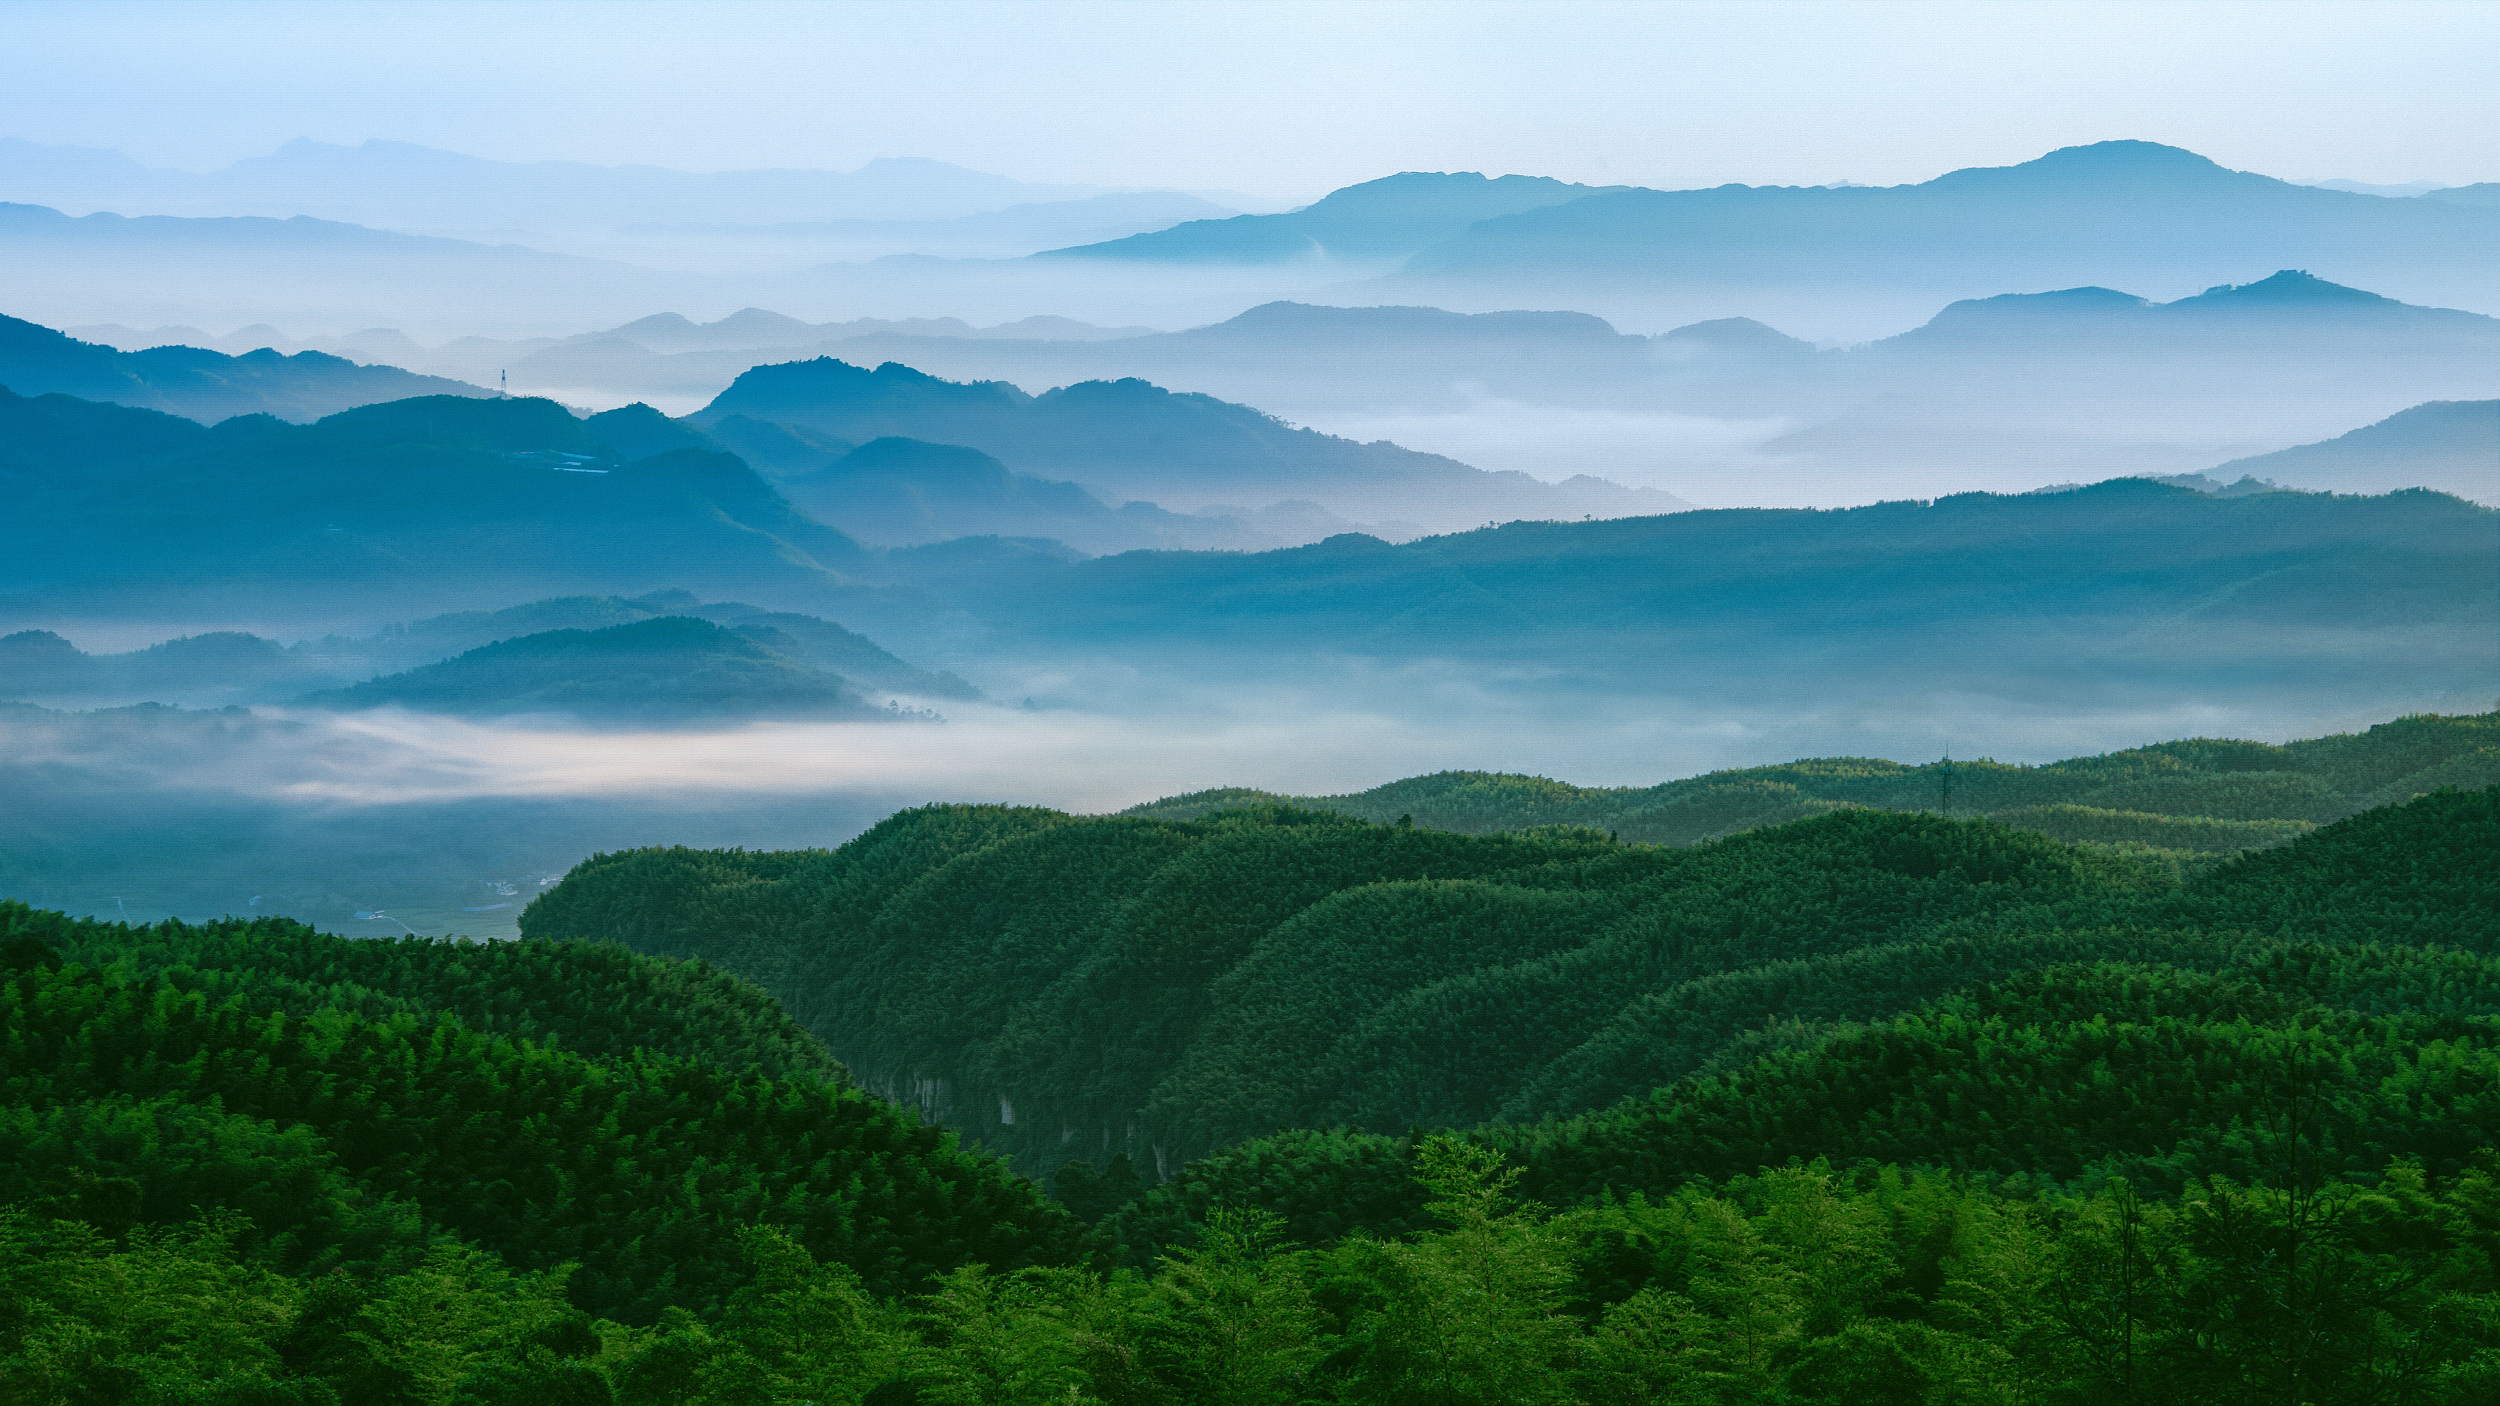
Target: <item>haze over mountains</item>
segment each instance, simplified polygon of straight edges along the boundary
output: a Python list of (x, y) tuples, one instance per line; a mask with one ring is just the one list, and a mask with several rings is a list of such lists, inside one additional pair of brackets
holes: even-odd
[(586, 724), (716, 725), (765, 717), (876, 717), (875, 709), (838, 675), (808, 667), (744, 634), (698, 618), (671, 615), (591, 630), (561, 629), (502, 640), (402, 673), (303, 696), (302, 706), (346, 711), (392, 708), (460, 716), (547, 716)]
[(1113, 191), (1098, 187), (1037, 185), (924, 158), (884, 158), (849, 172), (781, 169), (696, 173), (651, 166), (603, 166), (574, 162), (499, 162), (407, 143), (375, 140), (347, 147), (300, 139), (205, 175), (148, 168), (116, 152), (0, 139), (0, 184), (13, 198), (81, 215), (103, 211), (201, 217), (310, 217), (383, 229), (503, 242), (518, 235), (595, 249), (618, 240), (647, 254), (667, 247), (659, 237), (674, 229), (750, 238), (848, 234), (855, 239), (945, 237), (956, 222), (977, 220), (995, 238), (1019, 244), (1092, 228), (1126, 232), (1231, 212), (1209, 200), (1173, 191)]
[(0, 315), (0, 385), (23, 397), (57, 394), (160, 411), (206, 422), (259, 413), (298, 422), (377, 402), (427, 395), (488, 397), (487, 389), (446, 378), (410, 373), (391, 366), (362, 365), (314, 350), (283, 355), (265, 346), (234, 357), (202, 348), (167, 345), (131, 352), (77, 340), (32, 323)]
[[(869, 368), (890, 361), (948, 379), (1009, 382), (1034, 394), (1086, 380), (1140, 379), (1238, 402), (1343, 435), (1433, 446), (1474, 465), (1527, 470), (1550, 481), (1582, 474), (1730, 503), (1730, 487), (1749, 484), (1757, 502), (1829, 502), (1909, 493), (1968, 483), (2006, 491), (2097, 470), (2177, 474), (2336, 435), (2424, 401), (2475, 399), (2500, 380), (2500, 321), (2463, 311), (2417, 307), (2291, 269), (2162, 304), (2104, 287), (2003, 295), (1951, 304), (1907, 334), (1825, 351), (1750, 319), (1722, 319), (1643, 338), (1575, 313), (1456, 314), (1439, 309), (1268, 304), (1210, 326), (1166, 334), (1040, 318), (985, 328), (935, 319), (810, 324), (755, 308), (705, 325), (664, 314), (566, 340), (454, 343), (431, 351), (381, 328), (327, 344), (333, 350), (491, 381), (506, 366), (515, 386), (593, 402), (641, 399), (679, 411), (705, 406), (757, 363), (817, 354)], [(2469, 454), (2376, 466), (2405, 479), (2351, 475), (2322, 461), (2290, 486), (2355, 492), (2424, 485), (2491, 502), (2500, 490), (2494, 463)], [(109, 327), (77, 330), (133, 347), (197, 329), (163, 329), (153, 337)], [(1382, 511), (1374, 504), (1353, 515), (1456, 523), (1484, 518)], [(266, 327), (208, 342), (296, 346)], [(1012, 466), (1084, 478), (1060, 462), (999, 453)], [(881, 430), (944, 442), (945, 427), (895, 421)], [(1550, 516), (1639, 509), (1594, 501), (1542, 509)], [(1157, 493), (1093, 478), (1113, 502)]]
[[(806, 671), (838, 676), (874, 701), (980, 700), (980, 692), (951, 673), (920, 668), (894, 656), (863, 636), (824, 619), (735, 602), (703, 602), (691, 592), (671, 588), (628, 599), (614, 596), (558, 596), (496, 610), (464, 611), (392, 624), (369, 634), (331, 634), (288, 644), (238, 630), (192, 635), (121, 653), (89, 654), (51, 631), (31, 630), (0, 636), (0, 670), (14, 699), (52, 707), (107, 708), (153, 702), (191, 707), (299, 703), (317, 707), (338, 706), (330, 696), (397, 679), (515, 640), (597, 636), (633, 647), (608, 649), (609, 663), (650, 662), (682, 646), (744, 656), (737, 643), (709, 635), (611, 635), (611, 631), (668, 617), (705, 623)], [(644, 721), (690, 721), (698, 715), (681, 706), (638, 709)], [(748, 699), (755, 716), (777, 715), (772, 699)], [(607, 715), (633, 699), (620, 696), (599, 711)], [(735, 702), (731, 689), (714, 702)]]
[[(2077, 751), (2216, 724), (2277, 733), (2488, 701), (2500, 323), (2471, 252), (2500, 227), (2472, 187), (2401, 196), (2295, 186), (2149, 143), (2108, 143), (1899, 187), (1658, 190), (1410, 171), (1275, 213), (1186, 192), (1032, 187), (926, 162), (841, 173), (511, 166), (403, 147), (302, 145), (212, 176), (172, 176), (84, 155), (0, 150), (0, 247), (12, 271), (0, 397), (0, 645), (29, 749), (164, 745), (165, 775), (228, 778), (257, 765), (312, 794), (418, 807), (716, 786), (718, 836), (762, 836), (759, 794), (822, 791), (863, 807), (982, 793), (1123, 803), (1199, 783), (1204, 749), (1281, 770), (1229, 776), (1298, 795), (1349, 789), (1314, 773), (1467, 759), (1602, 780), (1800, 754), (2029, 745)], [(561, 716), (673, 734), (625, 767), (601, 744), (511, 740)], [(85, 723), (60, 708), (304, 706), (309, 734), (148, 710)], [(946, 712), (942, 727), (870, 727), (886, 700)], [(572, 845), (598, 824), (550, 809), (527, 823)]]
[(1931, 181), (1896, 187), (1798, 188), (1723, 187), (1706, 191), (1619, 191), (1494, 219), (1411, 255), (1396, 281), (1406, 287), (1515, 296), (1526, 286), (1598, 312), (1696, 285), (1799, 299), (1845, 299), (1892, 290), (1965, 297), (1993, 289), (2104, 285), (2172, 299), (2219, 280), (2197, 273), (2221, 266), (2302, 267), (2330, 279), (2380, 288), (2407, 300), (2489, 310), (2500, 293), (2500, 278), (2486, 257), (2494, 215), (2461, 204), (2385, 198), (2299, 186), (2254, 173), (2229, 171), (2194, 153), (2149, 142), (2117, 141), (2062, 149), (2014, 166), (1955, 170)]
[(893, 363), (871, 370), (828, 358), (758, 367), (744, 374), (692, 419), (717, 425), (734, 416), (787, 423), (856, 443), (888, 437), (953, 438), (1022, 468), (1079, 475), (1121, 500), (1149, 499), (1171, 509), (1203, 512), (1214, 506), (1310, 500), (1331, 511), (1366, 517), (1410, 513), (1437, 527), (1527, 516), (1564, 517), (1671, 511), (1686, 504), (1671, 498), (1582, 477), (1552, 485), (1518, 473), (1493, 474), (1382, 441), (1360, 444), (1289, 425), (1250, 407), (1169, 391), (1137, 379), (1080, 382), (1031, 397), (1009, 383), (951, 383)]
[[(1900, 187), (1727, 187), (1698, 191), (1581, 187), (1533, 177), (1411, 172), (1346, 188), (1294, 213), (1205, 220), (1179, 196), (1120, 194), (1141, 232), (1009, 259), (960, 257), (963, 240), (929, 226), (953, 220), (1095, 219), (1060, 206), (1113, 198), (1104, 192), (1040, 191), (930, 163), (881, 163), (857, 172), (725, 173), (707, 176), (626, 168), (509, 166), (381, 143), (349, 150), (301, 143), (235, 176), (186, 179), (262, 195), (199, 197), (104, 158), (17, 146), (0, 166), (0, 197), (14, 201), (0, 243), (37, 286), (74, 286), (87, 315), (20, 300), (19, 311), (62, 323), (242, 323), (323, 317), (328, 332), (369, 325), (511, 336), (515, 321), (623, 307), (775, 305), (805, 318), (952, 315), (987, 323), (1043, 314), (1174, 327), (1277, 298), (1434, 304), (1468, 312), (1525, 307), (1577, 308), (1645, 332), (1732, 315), (1758, 318), (1816, 340), (1859, 340), (1898, 331), (1954, 299), (2071, 286), (2110, 285), (2165, 300), (2286, 266), (2420, 303), (2500, 311), (2500, 291), (2483, 256), (2500, 213), (2456, 192), (2406, 200), (2291, 184), (2146, 141), (2071, 147), (2012, 167), (1974, 168)], [(451, 247), (377, 233), (452, 228), (426, 215), (463, 205), (544, 212), (549, 228), (644, 212), (655, 246), (546, 237), (518, 218), (471, 222)], [(465, 289), (522, 268), (513, 240), (541, 254), (591, 257), (528, 265), (569, 295), (495, 306)], [(904, 257), (853, 263), (859, 220), (884, 224)], [(277, 258), (297, 259), (323, 298), (273, 279)], [(200, 220), (204, 209), (253, 211), (254, 220)], [(150, 220), (68, 219), (101, 208)], [(1387, 276), (1352, 298), (1335, 285)]]
[[(1412, 172), (1349, 186), (1297, 211), (1195, 219), (1167, 193), (1036, 188), (933, 163), (876, 163), (855, 172), (678, 173), (642, 168), (507, 165), (379, 142), (352, 149), (304, 143), (214, 176), (177, 178), (95, 155), (11, 145), (0, 168), (0, 197), (126, 190), (131, 209), (268, 211), (243, 218), (0, 210), (0, 245), (26, 284), (17, 311), (130, 349), (152, 340), (323, 352), (484, 385), (509, 371), (517, 388), (596, 408), (643, 400), (676, 415), (699, 409), (755, 364), (827, 356), (869, 368), (891, 361), (952, 381), (1009, 380), (1025, 393), (1132, 377), (1241, 404), (1355, 441), (1378, 440), (1552, 482), (1583, 475), (1708, 503), (1840, 503), (1977, 486), (2003, 491), (2116, 471), (2180, 474), (2335, 436), (2427, 401), (2486, 399), (2494, 379), (2490, 259), (2500, 217), (2470, 186), (2395, 197), (2237, 173), (2175, 146), (2115, 140), (1896, 187), (1599, 188), (1538, 177)], [(688, 258), (584, 257), (513, 222), (493, 243), (406, 233), (463, 204), (525, 211), (552, 230), (704, 204), (668, 237), (794, 244), (740, 273)], [(1124, 200), (1154, 227), (1020, 257), (953, 257), (934, 227), (968, 220), (1092, 218)], [(859, 264), (801, 246), (879, 223), (918, 252)], [(1016, 471), (1090, 483), (1113, 509), (1138, 491), (976, 445)], [(2489, 500), (2494, 482), (2467, 465), (2428, 484)], [(1466, 517), (1334, 507), (1352, 521), (1456, 522)], [(2293, 486), (2350, 489), (2380, 480), (2326, 476)], [(322, 222), (341, 213), (395, 229)]]

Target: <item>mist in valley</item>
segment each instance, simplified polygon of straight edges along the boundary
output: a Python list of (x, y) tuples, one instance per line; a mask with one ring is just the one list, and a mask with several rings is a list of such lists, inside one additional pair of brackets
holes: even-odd
[(941, 802), (1005, 803), (1095, 814), (1218, 786), (1324, 797), (1451, 768), (1543, 776), (1591, 787), (1635, 786), (1810, 757), (1877, 757), (1918, 764), (1945, 755), (2031, 765), (2194, 735), (2281, 741), (2353, 730), (2414, 712), (2482, 712), (2500, 701), (2469, 690), (2475, 664), (2444, 679), (2216, 680), (2205, 688), (1991, 678), (1975, 661), (1935, 656), (1902, 678), (1795, 670), (1752, 679), (1737, 671), (1633, 687), (1537, 668), (1323, 656), (1154, 661), (1078, 657), (950, 661), (985, 697), (917, 700), (930, 715), (917, 720), (650, 727), (587, 726), (563, 716), (463, 718), (386, 709), (350, 714), (281, 706), (175, 708), (93, 699), (76, 708), (0, 707), (0, 783), (11, 796), (0, 836), (11, 891), (30, 901), (110, 918), (279, 913), (343, 931), (512, 936), (519, 911), (538, 890), (592, 854), (649, 845), (765, 849), (833, 847), (901, 808)]

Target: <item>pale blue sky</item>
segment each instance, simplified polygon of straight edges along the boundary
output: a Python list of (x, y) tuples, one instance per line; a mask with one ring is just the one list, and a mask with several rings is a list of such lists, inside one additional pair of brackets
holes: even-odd
[(924, 155), (1033, 180), (1237, 189), (1295, 201), (1396, 169), (1475, 169), (1657, 185), (1916, 181), (1957, 166), (2018, 161), (2060, 145), (2127, 136), (2179, 144), (2236, 167), (2296, 178), (2500, 180), (2500, 3), (2264, 0), (1802, 0), (1490, 3), (1329, 0), (951, 3), (458, 3), (453, 0), (262, 3), (0, 0), (0, 136), (120, 148), (154, 164), (206, 169), (302, 135), (340, 143), (387, 137), (502, 158), (649, 162), (704, 170), (777, 164), (848, 168), (879, 155)]

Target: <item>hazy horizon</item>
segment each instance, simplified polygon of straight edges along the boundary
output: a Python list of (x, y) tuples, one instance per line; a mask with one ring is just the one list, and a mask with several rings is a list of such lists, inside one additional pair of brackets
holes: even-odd
[[(1018, 5), (991, 3), (655, 6), (432, 3), (202, 5), (14, 0), (7, 8), (16, 40), (0, 60), (0, 133), (47, 144), (115, 148), (148, 165), (201, 172), (267, 153), (289, 139), (406, 141), (500, 160), (662, 165), (697, 171), (797, 168), (848, 171), (879, 157), (924, 157), (1045, 184), (1239, 191), (1287, 205), (1397, 170), (1472, 170), (1684, 189), (1724, 184), (1899, 184), (2111, 137), (2163, 141), (2287, 179), (2465, 183), (2500, 178), (2488, 135), (2500, 117), (2481, 59), (2500, 38), (2500, 10), (2474, 3), (1756, 3)], [(654, 90), (704, 93), (701, 105), (648, 101)]]

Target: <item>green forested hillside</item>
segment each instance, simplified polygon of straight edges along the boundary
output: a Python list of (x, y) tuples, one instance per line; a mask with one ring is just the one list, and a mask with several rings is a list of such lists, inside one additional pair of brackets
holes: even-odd
[[(10, 1401), (745, 1406), (749, 1403), (1709, 1403), (1713, 1406), (2232, 1406), (2260, 1402), (2480, 1404), (2500, 1390), (2500, 790), (2411, 787), (2472, 757), (2489, 719), (2419, 719), (2281, 750), (2203, 741), (2069, 764), (2138, 805), (2197, 803), (2214, 823), (2306, 825), (2289, 841), (2204, 859), (1863, 802), (1677, 849), (1556, 823), (1477, 835), (1267, 803), (1180, 819), (952, 805), (905, 812), (832, 852), (642, 851), (593, 859), (530, 909), (529, 930), (619, 940), (357, 944), (275, 921), (132, 929), (0, 906), (0, 1376)], [(803, 1026), (826, 1032), (867, 1084), (928, 1107), (1045, 1178), (1055, 1198), (855, 1085)]]
[(770, 1223), (890, 1295), (971, 1259), (998, 1265), (1063, 1262), (1077, 1251), (1075, 1225), (996, 1164), (861, 1091), (759, 991), (716, 970), (595, 945), (348, 941), (279, 920), (130, 929), (7, 906), (0, 913), (10, 974), (0, 985), (0, 1026), (7, 1034), (0, 1201), (67, 1205), (115, 1235), (141, 1224), (179, 1225), (206, 1207), (238, 1212), (225, 1238), (284, 1270), (364, 1273), (444, 1237), (532, 1273), (570, 1265), (570, 1301), (592, 1312), (645, 1322), (672, 1308), (715, 1308), (744, 1278), (732, 1228)]
[(1848, 806), (1932, 810), (1958, 817), (1990, 818), (2071, 841), (2139, 843), (2194, 852), (2224, 852), (2274, 843), (2350, 814), (2445, 786), (2475, 787), (2500, 783), (2500, 713), (2465, 717), (2408, 717), (2352, 734), (2274, 744), (2199, 738), (2031, 767), (1967, 760), (1908, 765), (1876, 759), (1832, 758), (1709, 774), (1650, 787), (1588, 788), (1538, 777), (1474, 772), (1440, 772), (1342, 796), (1294, 797), (1237, 788), (1211, 790), (1142, 804), (1122, 814), (1157, 819), (1186, 819), (1245, 805), (1268, 804), (1333, 811), (1380, 823), (1407, 818), (1420, 825), (1474, 834), (1558, 824), (1604, 828), (1627, 842), (1686, 844)]
[(1975, 766), (1957, 772), (1955, 801), (2117, 794), (2137, 803), (2306, 814), (2249, 821), (2112, 812), (2286, 846), (2225, 863), (2133, 842), (2077, 846), (2001, 823), (1914, 811), (1937, 774), (1881, 762), (1808, 763), (1780, 770), (1784, 813), (1823, 812), (1684, 848), (1624, 844), (1593, 826), (1498, 827), (1496, 804), (1520, 795), (1550, 803), (1511, 818), (1548, 822), (1589, 794), (1619, 808), (1578, 813), (1600, 820), (1752, 796), (1762, 777), (1713, 778), (1639, 811), (1606, 794), (1502, 777), (1442, 792), (1495, 802), (1466, 813), (1479, 835), (1265, 803), (1180, 819), (937, 806), (901, 813), (840, 850), (778, 854), (642, 851), (596, 858), (531, 905), (526, 936), (589, 936), (719, 963), (763, 982), (874, 1089), (915, 1103), (1037, 1175), (1074, 1160), (1085, 1186), (1114, 1158), (1153, 1180), (1214, 1149), (1287, 1128), (1346, 1127), (1381, 1133), (1578, 1115), (1714, 1066), (1812, 1042), (1842, 1023), (1887, 1019), (1983, 981), (2095, 960), (2213, 970), (2285, 942), (2438, 944), (2487, 951), (2500, 929), (2485, 903), (2493, 791), (2449, 792), (2316, 828), (2314, 819), (2483, 766), (2493, 718), (2418, 718), (2288, 747), (2201, 740), (2036, 768)]

